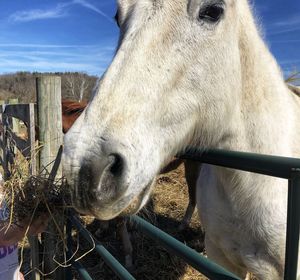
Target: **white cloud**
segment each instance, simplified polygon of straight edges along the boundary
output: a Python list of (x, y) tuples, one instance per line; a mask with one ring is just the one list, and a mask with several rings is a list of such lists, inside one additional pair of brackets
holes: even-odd
[(95, 47), (95, 45), (72, 45), (54, 44), (41, 44), (23, 43), (0, 43), (0, 47), (13, 47), (32, 48), (88, 48)]
[(299, 26), (300, 24), (300, 15), (295, 15), (297, 16), (294, 16), (288, 19), (280, 21), (275, 22), (273, 25), (276, 26), (285, 26), (283, 27), (292, 26)]
[(85, 0), (74, 0), (70, 2), (60, 3), (58, 3), (54, 8), (44, 9), (34, 9), (30, 10), (18, 11), (9, 16), (9, 21), (14, 22), (26, 22), (38, 20), (49, 19), (60, 18), (68, 16), (68, 11), (71, 6), (75, 5), (79, 5), (83, 7), (93, 11), (110, 21), (113, 22), (112, 18), (110, 17), (101, 10), (92, 4)]
[(114, 22), (113, 19), (106, 14), (101, 10), (87, 1), (85, 0), (73, 0), (74, 5), (75, 4), (78, 4), (95, 12), (109, 20), (109, 21)]
[(60, 3), (55, 7), (50, 9), (44, 10), (40, 9), (36, 9), (24, 11), (18, 11), (11, 15), (10, 14), (9, 20), (13, 22), (27, 22), (36, 20), (49, 19), (65, 17), (67, 14), (66, 7), (70, 5), (68, 4), (64, 4)]
[(274, 22), (270, 25), (269, 35), (275, 35), (287, 33), (300, 30), (300, 15), (298, 14), (296, 15), (290, 17), (290, 18), (282, 20), (278, 20)]
[(99, 75), (103, 73), (106, 67), (100, 64), (96, 65), (92, 65), (88, 63), (67, 62), (63, 62), (60, 60), (46, 60), (41, 58), (40, 60), (26, 61), (20, 61), (20, 59), (1, 59), (0, 64), (1, 69), (2, 69), (1, 73), (16, 72), (20, 71), (41, 72), (67, 72), (71, 71), (80, 72), (84, 72), (95, 75)]
[(280, 64), (283, 65), (295, 65), (299, 63), (300, 63), (300, 59), (286, 59), (288, 60), (284, 60), (280, 61)]
[(101, 75), (110, 63), (114, 53), (113, 43), (108, 41), (103, 43), (103, 45), (50, 45), (28, 44), (0, 44), (0, 68), (2, 73), (21, 71), (29, 71), (48, 72), (81, 71), (96, 75)]
[(300, 39), (282, 39), (280, 40), (272, 40), (272, 44), (285, 44), (296, 43), (300, 43)]
[(292, 27), (292, 25), (289, 29), (288, 27), (282, 28), (273, 28), (267, 33), (270, 35), (277, 35), (287, 33), (298, 31), (300, 30), (300, 26), (296, 26)]

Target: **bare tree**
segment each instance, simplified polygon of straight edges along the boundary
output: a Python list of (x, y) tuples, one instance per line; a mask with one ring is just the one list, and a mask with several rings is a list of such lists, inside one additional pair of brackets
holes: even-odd
[(76, 99), (75, 81), (75, 78), (73, 74), (69, 74), (66, 78), (66, 82), (67, 88), (68, 93), (72, 96), (71, 97)]
[(81, 72), (53, 73), (40, 73), (36, 72), (32, 73), (28, 72), (18, 72), (16, 73), (0, 75), (0, 99), (19, 98), (20, 101), (26, 103), (35, 102), (36, 94), (36, 87), (35, 82), (37, 76), (54, 74), (62, 77), (62, 98), (66, 98), (78, 101), (87, 100), (89, 99), (97, 80), (97, 76), (91, 76)]
[(87, 74), (79, 72), (76, 72), (72, 73), (64, 73), (63, 76), (63, 96), (80, 102), (84, 99), (89, 99), (90, 95), (92, 92), (92, 90), (95, 85), (97, 78), (97, 77), (87, 75)]
[(88, 85), (86, 80), (83, 76), (81, 79), (81, 80), (79, 92), (79, 97), (78, 101), (81, 102), (83, 100), (84, 92), (88, 89)]

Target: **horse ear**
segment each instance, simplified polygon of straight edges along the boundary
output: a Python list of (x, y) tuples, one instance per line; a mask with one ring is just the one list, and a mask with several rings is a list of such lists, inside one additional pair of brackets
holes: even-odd
[(117, 14), (118, 19), (118, 23), (120, 23), (126, 16), (130, 11), (133, 6), (137, 1), (138, 0), (119, 0), (118, 3), (118, 10), (116, 16)]

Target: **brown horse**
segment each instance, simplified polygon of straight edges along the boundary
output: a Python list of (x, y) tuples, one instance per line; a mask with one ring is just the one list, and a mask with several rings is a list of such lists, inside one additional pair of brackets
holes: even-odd
[(65, 133), (70, 129), (73, 124), (83, 111), (87, 105), (87, 103), (86, 101), (78, 102), (66, 99), (62, 99), (62, 119), (63, 133)]
[[(70, 129), (73, 124), (83, 111), (87, 105), (87, 101), (77, 102), (72, 100), (66, 99), (62, 99), (62, 128), (64, 135)], [(26, 139), (28, 138), (27, 131), (27, 130), (17, 136), (21, 137), (22, 139)], [(38, 139), (39, 131), (38, 127), (36, 125), (35, 130), (35, 137), (36, 141)], [(3, 126), (0, 119), (0, 134), (3, 133)], [(27, 128), (28, 124), (24, 123)]]

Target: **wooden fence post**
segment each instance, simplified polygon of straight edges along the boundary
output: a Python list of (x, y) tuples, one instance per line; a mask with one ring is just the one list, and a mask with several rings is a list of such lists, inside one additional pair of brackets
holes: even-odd
[[(12, 125), (13, 131), (17, 134), (19, 134), (19, 120), (18, 120), (14, 118), (12, 120)], [(19, 103), (19, 99), (17, 98), (13, 98), (15, 99), (9, 99), (8, 104), (17, 104)]]
[[(11, 118), (11, 121), (12, 127), (11, 127), (13, 132), (17, 135), (19, 134), (19, 120), (15, 118)], [(12, 98), (8, 100), (8, 104), (13, 105), (15, 105), (19, 103), (19, 99), (17, 98)], [(11, 147), (13, 151), (14, 155), (16, 155), (18, 149), (17, 148), (14, 144), (13, 147)]]
[(0, 155), (1, 161), (1, 165), (3, 169), (3, 178), (5, 181), (6, 165), (6, 154), (5, 156), (6, 147), (4, 131), (3, 118), (3, 113), (4, 109), (3, 106), (5, 103), (5, 101), (1, 100), (0, 101), (0, 125), (2, 125), (2, 128), (0, 132), (0, 148), (1, 152)]
[[(29, 113), (28, 130), (28, 134), (30, 142), (30, 160), (29, 165), (30, 175), (34, 176), (37, 175), (37, 171), (36, 156), (37, 156), (36, 151), (35, 140), (36, 142), (35, 135), (35, 123), (36, 125), (35, 116), (35, 107), (33, 103), (29, 103)], [(33, 268), (37, 267), (37, 269), (40, 265), (40, 243), (38, 238), (34, 236), (29, 236), (28, 238), (29, 240), (31, 252), (31, 262)], [(33, 270), (32, 275), (32, 280), (40, 280), (41, 278), (39, 273), (37, 270)]]
[(7, 123), (7, 118), (4, 113), (5, 107), (6, 102), (4, 101), (1, 107), (1, 114), (2, 132), (1, 142), (2, 146), (2, 164), (4, 175), (3, 177), (4, 181), (8, 180), (9, 176), (10, 178), (9, 163), (9, 154), (8, 156), (9, 150), (8, 145), (7, 132), (7, 128), (6, 121)]
[(32, 175), (36, 175), (37, 173), (37, 165), (36, 161), (37, 153), (35, 145), (36, 138), (35, 127), (36, 123), (35, 112), (35, 105), (34, 103), (30, 103), (29, 106), (29, 125), (28, 132), (30, 143), (30, 167), (30, 174)]
[[(10, 177), (11, 173), (11, 168), (15, 161), (15, 156), (17, 152), (17, 148), (14, 142), (11, 141), (11, 137), (7, 137), (7, 131), (11, 131), (16, 134), (20, 133), (19, 132), (19, 120), (16, 119), (9, 116), (5, 114), (3, 114), (4, 109), (3, 105), (6, 105), (5, 101), (3, 101), (1, 113), (2, 115), (1, 120), (3, 131), (2, 130), (3, 135), (1, 141), (3, 152), (3, 164), (2, 164), (4, 171), (4, 180), (6, 180)], [(8, 103), (6, 104), (18, 104), (18, 100), (17, 98), (15, 99), (9, 99)]]
[[(62, 125), (61, 93), (61, 78), (57, 76), (43, 76), (37, 79), (37, 94), (38, 116), (39, 141), (42, 146), (40, 153), (39, 164), (39, 168), (41, 172), (45, 171), (48, 175), (51, 170), (58, 151), (63, 142)], [(51, 221), (46, 233), (43, 234), (44, 248), (44, 273), (48, 273), (55, 270), (58, 264), (53, 261), (54, 255), (58, 261), (63, 262), (55, 253), (58, 253), (56, 246), (60, 238), (63, 238), (59, 234), (55, 224)], [(53, 275), (53, 279), (57, 279), (64, 280), (64, 269), (57, 269)], [(56, 222), (62, 231), (64, 231), (64, 217), (56, 215), (55, 218)], [(57, 178), (62, 177), (61, 167), (57, 174)]]

